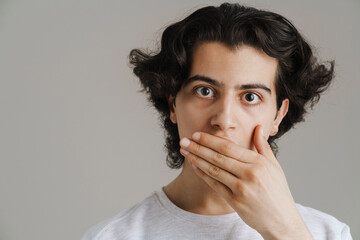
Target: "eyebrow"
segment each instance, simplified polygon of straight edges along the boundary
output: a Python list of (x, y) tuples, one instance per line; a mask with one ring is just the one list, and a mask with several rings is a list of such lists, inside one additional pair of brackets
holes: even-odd
[[(184, 85), (185, 86), (191, 83), (198, 80), (206, 82), (219, 88), (223, 88), (223, 84), (215, 80), (205, 76), (200, 75), (196, 75), (192, 77), (185, 80)], [(266, 91), (270, 94), (271, 94), (271, 89), (264, 85), (265, 84), (257, 83), (252, 83), (254, 84), (249, 84), (237, 85), (234, 87), (238, 90), (257, 89), (262, 89)]]

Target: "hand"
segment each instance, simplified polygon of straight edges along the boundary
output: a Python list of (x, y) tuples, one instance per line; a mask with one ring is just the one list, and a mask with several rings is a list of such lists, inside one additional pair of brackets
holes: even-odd
[(181, 149), (180, 151), (185, 157), (192, 164), (195, 171), (205, 182), (228, 202), (228, 203), (248, 225), (256, 230), (266, 239), (312, 239), (311, 235), (299, 213), (296, 206), (287, 183), (285, 175), (280, 165), (274, 155), (266, 139), (262, 133), (262, 126), (257, 126), (254, 134), (253, 141), (257, 152), (242, 147), (228, 140), (205, 133), (194, 133), (191, 140), (187, 139), (180, 140)]

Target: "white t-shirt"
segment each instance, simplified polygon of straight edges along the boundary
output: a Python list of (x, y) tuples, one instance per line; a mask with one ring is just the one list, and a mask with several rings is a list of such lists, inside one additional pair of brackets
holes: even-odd
[[(98, 224), (87, 231), (82, 240), (108, 240), (131, 239), (138, 240), (142, 239), (161, 240), (194, 239), (198, 240), (205, 239), (244, 239), (259, 240), (264, 238), (255, 230), (249, 227), (239, 216), (236, 212), (228, 214), (212, 216), (196, 214), (183, 210), (172, 203), (162, 189), (160, 189), (144, 200), (136, 205), (120, 213), (114, 217)], [(298, 209), (303, 219), (315, 240), (352, 240), (349, 227), (332, 216), (311, 208), (297, 204)]]

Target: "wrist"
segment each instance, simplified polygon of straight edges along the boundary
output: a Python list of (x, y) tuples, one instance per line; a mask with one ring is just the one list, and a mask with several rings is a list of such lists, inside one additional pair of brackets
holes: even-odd
[(292, 226), (288, 227), (284, 227), (276, 231), (275, 232), (273, 228), (272, 231), (266, 232), (268, 233), (261, 234), (265, 240), (289, 240), (287, 239), (296, 240), (313, 240), (313, 238), (310, 232), (305, 223), (304, 223), (301, 218), (301, 222), (298, 224), (293, 224)]

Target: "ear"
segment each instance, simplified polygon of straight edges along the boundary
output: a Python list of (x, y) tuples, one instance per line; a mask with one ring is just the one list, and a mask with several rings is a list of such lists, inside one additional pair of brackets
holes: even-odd
[(280, 124), (287, 113), (288, 112), (289, 104), (289, 99), (284, 99), (280, 108), (277, 112), (277, 114), (273, 124), (272, 128), (270, 132), (270, 136), (274, 136), (278, 133), (279, 127)]
[(176, 124), (177, 122), (175, 110), (176, 107), (175, 102), (175, 98), (171, 95), (169, 95), (168, 98), (168, 104), (170, 112), (170, 119), (172, 122), (172, 123)]

